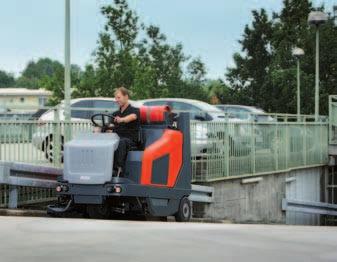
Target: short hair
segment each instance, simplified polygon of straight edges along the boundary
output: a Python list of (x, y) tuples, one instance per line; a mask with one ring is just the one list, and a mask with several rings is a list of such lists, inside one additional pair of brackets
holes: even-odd
[(130, 92), (127, 88), (123, 87), (119, 87), (114, 90), (114, 95), (116, 95), (119, 91), (123, 96), (127, 96), (130, 97)]

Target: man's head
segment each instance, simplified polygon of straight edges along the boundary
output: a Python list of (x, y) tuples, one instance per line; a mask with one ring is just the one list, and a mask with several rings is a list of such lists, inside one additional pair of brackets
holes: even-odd
[(116, 89), (114, 93), (116, 102), (118, 103), (120, 107), (122, 107), (127, 104), (128, 104), (129, 100), (129, 90), (124, 87), (120, 87)]

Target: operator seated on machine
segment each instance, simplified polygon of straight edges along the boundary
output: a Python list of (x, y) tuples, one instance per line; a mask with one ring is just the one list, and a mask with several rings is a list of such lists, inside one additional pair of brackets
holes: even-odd
[[(120, 87), (115, 90), (114, 95), (116, 101), (120, 107), (120, 109), (112, 114), (114, 117), (114, 122), (112, 126), (112, 131), (118, 134), (120, 138), (119, 144), (114, 156), (114, 170), (117, 171), (117, 176), (120, 176), (124, 169), (126, 160), (127, 154), (133, 148), (137, 147), (139, 136), (140, 123), (139, 118), (140, 118), (139, 109), (132, 106), (129, 102), (129, 91), (124, 87)], [(95, 128), (94, 132), (101, 132), (100, 128)]]

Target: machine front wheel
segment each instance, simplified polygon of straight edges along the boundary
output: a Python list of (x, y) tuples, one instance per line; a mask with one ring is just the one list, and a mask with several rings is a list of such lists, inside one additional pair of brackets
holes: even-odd
[(192, 209), (190, 200), (186, 197), (183, 197), (180, 202), (179, 208), (177, 213), (175, 214), (175, 218), (177, 222), (186, 222), (190, 221), (192, 213)]

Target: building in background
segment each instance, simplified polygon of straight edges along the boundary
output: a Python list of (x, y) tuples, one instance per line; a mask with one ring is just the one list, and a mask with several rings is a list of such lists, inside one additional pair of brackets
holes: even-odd
[(15, 88), (0, 88), (0, 112), (8, 112), (28, 110), (29, 111), (36, 111), (40, 107), (45, 106), (49, 98), (52, 94), (51, 92), (43, 89), (37, 89)]

